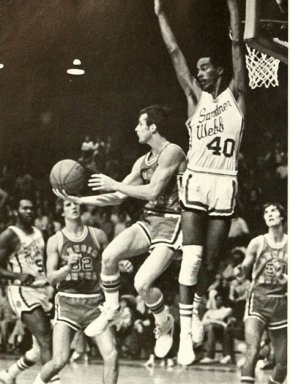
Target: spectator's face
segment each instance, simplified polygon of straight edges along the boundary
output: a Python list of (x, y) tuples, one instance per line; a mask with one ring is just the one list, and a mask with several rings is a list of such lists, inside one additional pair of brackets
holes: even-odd
[(280, 226), (282, 224), (283, 218), (282, 218), (279, 210), (276, 206), (272, 205), (271, 205), (267, 207), (264, 212), (264, 219), (266, 223), (267, 226), (270, 227)]
[(21, 200), (19, 203), (19, 207), (17, 213), (18, 220), (23, 224), (26, 225), (30, 226), (33, 224), (34, 218), (34, 210), (33, 203), (29, 200)]
[(216, 306), (217, 308), (221, 308), (223, 304), (223, 298), (220, 296), (216, 296), (215, 301), (216, 299)]

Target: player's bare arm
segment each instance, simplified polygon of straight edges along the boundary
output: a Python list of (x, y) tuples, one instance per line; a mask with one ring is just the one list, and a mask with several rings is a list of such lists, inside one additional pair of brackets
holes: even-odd
[(47, 276), (48, 280), (51, 285), (55, 285), (61, 282), (71, 271), (74, 264), (77, 263), (81, 256), (79, 254), (71, 253), (68, 257), (66, 265), (59, 268), (59, 264), (60, 258), (58, 250), (58, 240), (56, 235), (54, 235), (48, 239), (47, 248)]
[(242, 112), (245, 113), (245, 103), (246, 81), (246, 72), (245, 61), (244, 56), (242, 52), (242, 43), (240, 27), (240, 20), (238, 7), (237, 0), (227, 0), (227, 3), (230, 15), (230, 25), (232, 44), (232, 54), (233, 74), (233, 78), (229, 86), (229, 87), (233, 93)]
[(32, 275), (26, 273), (20, 274), (22, 273), (17, 273), (7, 270), (7, 262), (10, 254), (15, 251), (19, 248), (19, 241), (17, 235), (12, 231), (8, 227), (5, 231), (1, 233), (0, 238), (0, 276), (5, 279), (9, 280), (9, 279), (13, 280), (15, 279), (20, 280), (22, 284), (28, 286), (33, 283), (35, 279)]
[(255, 261), (257, 254), (259, 246), (259, 242), (257, 237), (253, 239), (252, 239), (249, 244), (246, 251), (246, 255), (244, 261), (239, 265), (235, 268), (235, 275), (240, 276), (248, 276), (251, 269)]
[(95, 176), (94, 179), (95, 190), (100, 190), (119, 191), (131, 197), (143, 200), (154, 201), (166, 186), (176, 172), (182, 162), (185, 161), (185, 156), (181, 148), (175, 145), (170, 145), (164, 150), (160, 156), (158, 166), (153, 175), (149, 184), (145, 185), (128, 185), (123, 182), (119, 182), (105, 175), (100, 174)]
[[(65, 190), (60, 191), (56, 189), (53, 189), (54, 194), (59, 197), (65, 200), (69, 200), (77, 204), (83, 204), (101, 206), (106, 206), (119, 205), (123, 203), (128, 197), (127, 195), (119, 192), (110, 193), (106, 193), (98, 195), (90, 196), (81, 196), (83, 197), (68, 195)], [(124, 178), (123, 183), (131, 184), (135, 185), (142, 184), (142, 181), (139, 175), (136, 171), (136, 167), (133, 167), (131, 173)], [(92, 175), (92, 177), (89, 181), (89, 186), (92, 187), (92, 190), (96, 190), (94, 186), (95, 179), (93, 178), (97, 175)]]
[(154, 9), (159, 21), (162, 36), (167, 49), (171, 57), (172, 62), (177, 76), (178, 81), (184, 92), (187, 99), (188, 105), (188, 114), (189, 116), (193, 114), (202, 92), (198, 82), (193, 76), (190, 71), (187, 64), (185, 57), (180, 49), (172, 30), (169, 24), (164, 8), (163, 0), (154, 0)]

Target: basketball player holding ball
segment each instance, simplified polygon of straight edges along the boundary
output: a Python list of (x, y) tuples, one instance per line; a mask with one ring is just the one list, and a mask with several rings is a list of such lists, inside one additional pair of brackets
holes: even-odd
[(243, 132), (245, 107), (245, 68), (241, 45), (239, 13), (236, 0), (227, 0), (230, 17), (232, 48), (233, 77), (229, 84), (225, 84), (224, 69), (212, 54), (199, 59), (197, 63), (197, 78), (193, 76), (181, 51), (170, 26), (164, 9), (162, 0), (155, 0), (155, 12), (158, 18), (162, 36), (167, 49), (171, 57), (178, 81), (184, 92), (187, 100), (188, 115), (187, 126), (190, 137), (187, 168), (183, 177), (181, 192), (183, 245), (183, 258), (179, 277), (180, 289), (180, 321), (181, 329), (178, 362), (183, 365), (191, 364), (195, 359), (192, 342), (201, 344), (203, 336), (203, 330), (198, 315), (198, 307), (202, 296), (206, 291), (215, 276), (222, 248), (227, 238), (235, 203), (235, 199), (237, 191), (237, 160)]

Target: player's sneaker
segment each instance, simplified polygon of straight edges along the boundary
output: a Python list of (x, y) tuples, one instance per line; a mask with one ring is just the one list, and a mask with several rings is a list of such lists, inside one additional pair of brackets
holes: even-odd
[(205, 357), (198, 362), (201, 364), (209, 364), (216, 363), (217, 361), (217, 360), (212, 358), (206, 357)]
[(167, 320), (164, 324), (160, 325), (156, 324), (155, 330), (154, 331), (156, 340), (154, 352), (157, 357), (161, 358), (165, 357), (170, 350), (172, 346), (173, 342), (174, 322), (174, 317), (170, 314), (167, 315)]
[(178, 364), (185, 366), (193, 363), (195, 359), (195, 354), (193, 348), (192, 340), (192, 336), (190, 332), (184, 335), (180, 335), (180, 339), (179, 348), (178, 352), (177, 359)]
[(0, 383), (7, 384), (15, 384), (16, 382), (16, 380), (10, 376), (7, 370), (1, 370), (0, 373)]
[(118, 319), (120, 315), (119, 306), (117, 307), (110, 307), (106, 305), (106, 303), (105, 302), (103, 306), (99, 306), (101, 312), (100, 316), (87, 326), (84, 331), (85, 334), (90, 337), (93, 337), (102, 333), (109, 327), (113, 325)]
[(204, 328), (202, 323), (196, 310), (193, 310), (192, 317), (192, 324), (191, 322), (192, 330), (191, 328), (192, 334), (192, 341), (196, 347), (200, 346), (202, 344), (204, 337)]

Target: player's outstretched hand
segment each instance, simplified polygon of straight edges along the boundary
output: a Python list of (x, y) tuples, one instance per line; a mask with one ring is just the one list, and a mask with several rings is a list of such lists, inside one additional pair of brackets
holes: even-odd
[(163, 8), (163, 0), (154, 0), (154, 9), (155, 13), (157, 16), (162, 13), (164, 9)]
[(119, 268), (120, 272), (125, 272), (129, 273), (133, 272), (133, 263), (132, 265), (131, 261), (127, 260), (121, 260), (119, 263)]
[(81, 204), (81, 202), (80, 197), (69, 195), (67, 194), (65, 190), (63, 190), (61, 191), (57, 189), (53, 189), (53, 193), (58, 197), (64, 200), (68, 200), (75, 203), (76, 204)]
[(21, 274), (20, 279), (22, 285), (25, 286), (29, 286), (35, 281), (35, 277), (29, 274), (25, 273), (23, 274)]
[(116, 191), (116, 181), (110, 177), (103, 174), (93, 174), (89, 180), (88, 185), (92, 190), (97, 190), (95, 191), (101, 190), (109, 192), (109, 191), (113, 192)]

